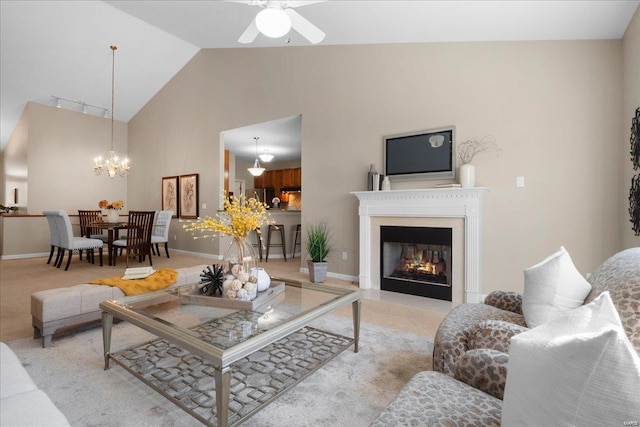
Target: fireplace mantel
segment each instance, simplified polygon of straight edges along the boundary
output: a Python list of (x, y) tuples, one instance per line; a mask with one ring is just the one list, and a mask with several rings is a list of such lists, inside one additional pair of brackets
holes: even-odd
[[(379, 276), (379, 259), (374, 259), (379, 256), (379, 231), (372, 229), (384, 223), (386, 218), (392, 219), (395, 225), (403, 218), (410, 222), (420, 218), (463, 218), (464, 251), (463, 249), (464, 268), (460, 269), (462, 277), (457, 280), (459, 286), (463, 286), (464, 291), (457, 300), (454, 296), (454, 305), (461, 302), (481, 302), (484, 297), (481, 284), (481, 235), (482, 199), (488, 189), (484, 187), (474, 187), (472, 188), (444, 188), (405, 190), (352, 192), (359, 200), (359, 230), (360, 236), (359, 253), (359, 286), (364, 289), (380, 289)], [(454, 279), (454, 294), (456, 284)], [(372, 236), (378, 236), (375, 240)]]

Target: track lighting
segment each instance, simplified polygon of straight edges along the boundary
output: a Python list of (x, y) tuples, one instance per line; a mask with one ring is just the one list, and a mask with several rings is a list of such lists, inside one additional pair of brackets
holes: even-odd
[(81, 107), (81, 111), (85, 114), (89, 114), (89, 107), (92, 109), (99, 110), (101, 114), (102, 114), (104, 118), (108, 118), (108, 109), (106, 108), (90, 104), (83, 101), (78, 101), (62, 97), (51, 95), (56, 101), (55, 107), (62, 109), (63, 107), (63, 102), (78, 105)]

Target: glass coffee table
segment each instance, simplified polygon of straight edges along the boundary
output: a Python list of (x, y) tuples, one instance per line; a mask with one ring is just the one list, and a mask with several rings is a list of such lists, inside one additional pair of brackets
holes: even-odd
[[(221, 427), (238, 425), (254, 414), (351, 345), (358, 352), (360, 322), (361, 296), (359, 291), (293, 281), (280, 278), (272, 278), (272, 286), (267, 292), (284, 281), (284, 291), (257, 307), (243, 308), (230, 308), (202, 303), (202, 298), (220, 298), (215, 296), (194, 298), (202, 284), (191, 284), (101, 303), (105, 370), (109, 368), (109, 361), (113, 360), (204, 424)], [(112, 326), (114, 317), (131, 323), (155, 335), (157, 339), (113, 353), (111, 349)], [(347, 337), (322, 330), (309, 325), (313, 321), (349, 304), (352, 308), (353, 326), (353, 338)]]

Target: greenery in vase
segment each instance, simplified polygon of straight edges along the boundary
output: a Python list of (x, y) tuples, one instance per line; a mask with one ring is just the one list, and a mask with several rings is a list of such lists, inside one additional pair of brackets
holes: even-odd
[(329, 227), (326, 221), (323, 220), (306, 226), (307, 241), (306, 244), (307, 251), (312, 262), (325, 262), (328, 255), (331, 250), (330, 244), (331, 236)]
[(492, 135), (483, 137), (482, 139), (472, 138), (456, 145), (456, 153), (462, 164), (469, 164), (477, 154), (484, 152), (494, 151), (497, 153), (502, 150), (497, 144)]

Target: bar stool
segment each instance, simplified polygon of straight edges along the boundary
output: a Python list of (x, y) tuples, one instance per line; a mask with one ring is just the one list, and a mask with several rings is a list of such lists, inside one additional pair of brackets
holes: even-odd
[(296, 227), (294, 233), (294, 243), (292, 247), (292, 253), (291, 258), (295, 258), (295, 251), (297, 246), (301, 246), (301, 224), (296, 224)]
[[(278, 247), (282, 247), (283, 256), (286, 263), (287, 259), (286, 257), (285, 240), (284, 225), (280, 224), (271, 224), (268, 226), (267, 245), (265, 261), (267, 263), (271, 246)], [(271, 239), (272, 231), (279, 231), (281, 242), (279, 243), (271, 243)]]
[(258, 249), (260, 263), (261, 262), (263, 261), (262, 245), (261, 236), (261, 234), (258, 234), (258, 231), (259, 230), (255, 229), (251, 232), (255, 235), (256, 239), (256, 243), (251, 243), (254, 248), (257, 247)]

